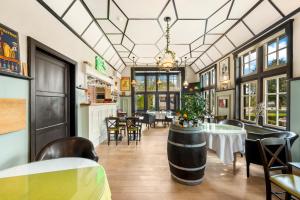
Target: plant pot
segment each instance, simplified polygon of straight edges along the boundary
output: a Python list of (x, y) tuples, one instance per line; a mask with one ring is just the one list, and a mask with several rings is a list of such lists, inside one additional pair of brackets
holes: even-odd
[(170, 169), (172, 178), (176, 181), (183, 184), (190, 185), (195, 185), (199, 184), (203, 181), (206, 164), (207, 155), (207, 151), (205, 134), (200, 127), (193, 127), (183, 128), (173, 125), (172, 124), (169, 130), (168, 143), (167, 149), (169, 164)]

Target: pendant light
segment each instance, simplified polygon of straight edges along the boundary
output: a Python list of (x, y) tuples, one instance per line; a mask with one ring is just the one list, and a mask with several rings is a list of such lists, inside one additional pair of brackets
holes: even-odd
[[(135, 79), (132, 79), (131, 83), (132, 87), (135, 87), (137, 83)], [(133, 65), (132, 66), (136, 65), (135, 64), (134, 60), (135, 58), (134, 56), (133, 58)], [(133, 77), (132, 76), (132, 78), (133, 78)]]
[[(185, 74), (185, 81), (183, 83), (183, 87), (186, 88), (187, 88), (189, 84), (186, 77), (186, 71)], [(186, 63), (187, 57), (185, 57), (185, 71), (186, 69)]]

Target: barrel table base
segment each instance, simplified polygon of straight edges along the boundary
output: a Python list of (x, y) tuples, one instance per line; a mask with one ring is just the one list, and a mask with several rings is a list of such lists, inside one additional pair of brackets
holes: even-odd
[(168, 157), (171, 174), (172, 178), (176, 181), (183, 184), (190, 185), (195, 185), (199, 184), (203, 181), (206, 164), (207, 151), (206, 144), (205, 134), (198, 128), (182, 128), (172, 125), (169, 130), (168, 145)]

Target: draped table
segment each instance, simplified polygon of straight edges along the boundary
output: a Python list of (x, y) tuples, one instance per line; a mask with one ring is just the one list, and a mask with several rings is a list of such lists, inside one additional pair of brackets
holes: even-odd
[(211, 149), (211, 150), (215, 151), (220, 160), (225, 164), (233, 164), (233, 169), (235, 173), (236, 159), (236, 154), (239, 153), (243, 153), (245, 152), (245, 148), (246, 130), (243, 128), (238, 127), (229, 125), (210, 123), (205, 123), (201, 125), (206, 136), (206, 140), (207, 148)]
[(111, 194), (104, 168), (97, 163), (91, 160), (82, 158), (60, 158), (58, 159), (48, 160), (30, 163), (0, 171), (0, 194), (1, 200), (67, 200), (111, 200)]

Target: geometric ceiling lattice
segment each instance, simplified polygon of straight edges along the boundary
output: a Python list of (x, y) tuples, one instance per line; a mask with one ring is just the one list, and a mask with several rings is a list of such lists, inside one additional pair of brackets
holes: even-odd
[(170, 49), (174, 51), (180, 64), (185, 65), (184, 61), (186, 56), (186, 63), (196, 72), (210, 65), (259, 33), (287, 15), (291, 13), (300, 7), (300, 0), (211, 0), (207, 1), (201, 0), (151, 0), (129, 0), (131, 1), (117, 0), (37, 0), (78, 37), (97, 53), (102, 56), (110, 65), (120, 72), (128, 65), (132, 65), (133, 56), (137, 64), (144, 65), (155, 65), (158, 57), (162, 56), (166, 46), (166, 40), (165, 36), (166, 24), (163, 17), (171, 16), (170, 27)]

